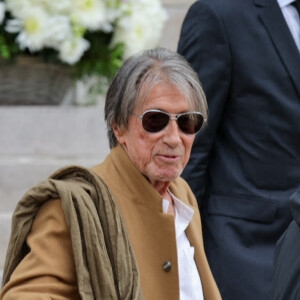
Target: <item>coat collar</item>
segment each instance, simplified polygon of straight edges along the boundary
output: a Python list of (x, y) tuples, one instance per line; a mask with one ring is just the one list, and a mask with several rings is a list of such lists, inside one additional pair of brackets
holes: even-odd
[[(114, 148), (112, 149), (110, 155), (111, 161), (115, 168), (119, 173), (131, 196), (135, 198), (135, 203), (140, 203), (146, 205), (151, 209), (161, 212), (163, 212), (162, 207), (162, 197), (153, 187), (148, 180), (134, 165), (130, 159), (128, 155), (122, 146), (119, 144)], [(150, 201), (147, 201), (149, 198), (154, 200)], [(147, 197), (143, 197), (143, 195), (147, 195)]]
[[(176, 248), (175, 239), (176, 239), (174, 221), (174, 217), (163, 213), (162, 202), (162, 197), (153, 187), (150, 183), (136, 168), (133, 164), (122, 146), (119, 145), (112, 149), (110, 153), (103, 163), (92, 168), (104, 181), (115, 195), (124, 217), (138, 258), (138, 263), (142, 270), (149, 270), (143, 267), (147, 260), (145, 256), (148, 250), (143, 249), (144, 240), (141, 247), (141, 241), (137, 238), (142, 235), (138, 233), (141, 229), (146, 240), (151, 240), (152, 252), (157, 250), (159, 256), (164, 255), (164, 251), (168, 248), (165, 257), (169, 257), (174, 254), (174, 259), (176, 262), (177, 254), (173, 253)], [(193, 208), (195, 213), (186, 231), (190, 244), (195, 247), (195, 259), (200, 275), (204, 293), (205, 299), (221, 299), (219, 292), (210, 270), (205, 254), (203, 244), (201, 222), (196, 200), (187, 184), (181, 177), (171, 182), (170, 187), (171, 192), (178, 198)], [(168, 240), (163, 240), (162, 244), (156, 244), (166, 230), (168, 233)], [(144, 283), (147, 287), (150, 275), (146, 271)], [(176, 287), (178, 276), (176, 275), (173, 282), (174, 288)], [(164, 250), (163, 244), (167, 247)], [(178, 268), (175, 262), (174, 267)], [(180, 294), (176, 292), (177, 297)], [(177, 299), (175, 296), (171, 299)], [(151, 223), (151, 227), (147, 226)]]
[[(118, 145), (111, 150), (110, 155), (106, 159), (103, 164), (93, 167), (94, 171), (104, 178), (107, 182), (111, 182), (114, 190), (119, 190), (120, 188), (117, 183), (113, 184), (114, 175), (120, 177), (126, 186), (126, 191), (121, 191), (124, 193), (128, 193), (128, 196), (133, 197), (135, 202), (145, 205), (152, 210), (163, 213), (162, 202), (162, 197), (153, 187), (148, 180), (134, 165), (121, 145)], [(187, 198), (182, 189), (182, 185), (187, 185), (182, 178), (178, 178), (170, 183), (169, 189), (179, 199), (194, 209), (199, 209), (186, 200)], [(147, 194), (147, 198), (143, 196)], [(113, 166), (113, 171), (111, 167), (111, 166)], [(116, 172), (115, 175), (112, 172)], [(150, 202), (149, 199), (153, 199)]]

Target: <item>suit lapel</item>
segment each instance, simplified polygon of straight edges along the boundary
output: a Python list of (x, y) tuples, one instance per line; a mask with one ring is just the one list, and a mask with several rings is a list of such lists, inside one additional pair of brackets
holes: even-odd
[(287, 24), (286, 23), (281, 11), (276, 1), (255, 0), (255, 4), (261, 7), (261, 12), (259, 16), (269, 34), (278, 53), (287, 71), (290, 76), (293, 83), (300, 97), (300, 54), (294, 41)]

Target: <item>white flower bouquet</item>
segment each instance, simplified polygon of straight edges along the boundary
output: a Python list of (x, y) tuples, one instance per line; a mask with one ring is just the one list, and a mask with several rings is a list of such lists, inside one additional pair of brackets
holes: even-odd
[(66, 65), (73, 73), (78, 78), (95, 75), (110, 78), (121, 65), (124, 59), (138, 51), (156, 46), (159, 40), (166, 18), (166, 13), (159, 0), (0, 0), (0, 59), (5, 60), (12, 60), (21, 55), (25, 55), (42, 58), (45, 62)]

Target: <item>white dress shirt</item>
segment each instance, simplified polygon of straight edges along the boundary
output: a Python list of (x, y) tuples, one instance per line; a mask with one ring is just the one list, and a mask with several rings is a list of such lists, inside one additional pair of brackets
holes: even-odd
[(294, 0), (277, 0), (287, 24), (294, 39), (297, 47), (300, 52), (300, 20), (298, 12), (296, 8), (292, 5), (291, 5)]
[[(177, 246), (178, 262), (179, 279), (180, 289), (180, 300), (204, 300), (203, 291), (201, 281), (197, 267), (194, 258), (194, 247), (191, 247), (190, 243), (186, 235), (185, 231), (189, 224), (193, 216), (194, 212), (192, 208), (188, 206), (180, 200), (170, 193), (172, 197), (174, 202), (175, 212), (175, 225)], [(169, 201), (163, 198), (163, 211), (167, 213)]]

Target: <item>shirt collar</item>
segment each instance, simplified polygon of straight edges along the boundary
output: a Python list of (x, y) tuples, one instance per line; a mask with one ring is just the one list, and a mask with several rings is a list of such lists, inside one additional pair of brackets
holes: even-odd
[[(174, 205), (176, 214), (175, 218), (176, 238), (177, 238), (185, 231), (189, 224), (194, 214), (194, 210), (189, 206), (175, 196), (169, 191), (170, 194), (174, 202)], [(164, 214), (165, 213), (166, 213), (168, 209), (169, 205), (169, 201), (165, 199), (163, 199), (163, 204), (162, 202)]]
[(293, 0), (277, 0), (279, 7), (282, 8), (289, 5), (295, 1)]

